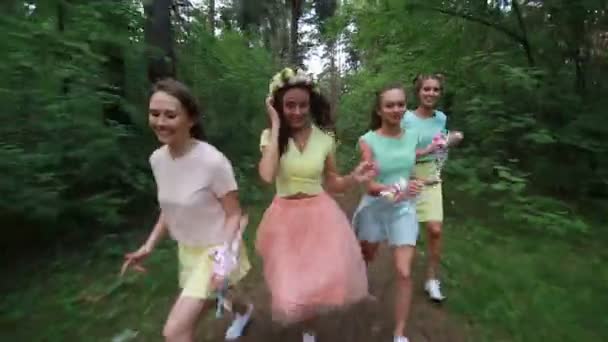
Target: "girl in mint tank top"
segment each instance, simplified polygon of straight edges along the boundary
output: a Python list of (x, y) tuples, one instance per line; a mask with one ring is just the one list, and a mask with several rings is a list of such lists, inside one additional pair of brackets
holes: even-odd
[[(418, 75), (414, 81), (414, 86), (419, 105), (414, 111), (408, 111), (402, 121), (402, 126), (407, 130), (415, 130), (419, 132), (419, 138), (416, 164), (414, 168), (414, 176), (423, 179), (432, 178), (436, 173), (433, 153), (435, 149), (431, 142), (434, 136), (446, 129), (447, 118), (444, 113), (436, 109), (439, 100), (443, 90), (443, 78), (440, 74), (433, 75)], [(416, 203), (416, 208), (418, 221), (424, 223), (427, 229), (427, 239), (429, 248), (427, 270), (427, 279), (425, 283), (425, 289), (431, 300), (440, 301), (445, 298), (440, 289), (440, 283), (437, 275), (440, 262), (440, 252), (443, 215), (443, 207), (442, 184), (438, 183), (432, 186), (425, 187)]]
[(432, 140), (437, 134), (445, 131), (446, 129), (447, 116), (442, 112), (436, 109), (430, 117), (422, 117), (414, 111), (407, 110), (402, 121), (402, 126), (404, 129), (415, 130), (419, 133), (419, 140), (417, 144), (418, 154), (417, 163), (432, 161), (433, 157), (430, 150), (424, 150), (431, 145)]
[[(392, 248), (396, 265), (398, 298), (403, 299), (396, 302), (394, 337), (394, 342), (407, 342), (406, 325), (410, 307), (412, 282), (410, 274), (418, 232), (418, 223), (415, 209), (410, 205), (408, 200), (417, 195), (421, 189), (421, 182), (410, 178), (416, 160), (416, 146), (419, 138), (416, 132), (403, 129), (400, 124), (405, 110), (405, 92), (400, 85), (386, 87), (377, 93), (374, 107), (371, 114), (370, 130), (360, 138), (359, 143), (362, 161), (373, 161), (376, 165), (378, 174), (373, 180), (366, 183), (367, 194), (363, 196), (353, 217), (353, 227), (361, 244), (362, 252), (367, 263), (372, 261), (380, 242), (387, 241)], [(394, 200), (388, 200), (378, 194), (391, 189), (393, 184), (401, 179), (409, 180), (407, 186), (398, 192)]]
[(415, 163), (416, 156), (415, 151), (418, 140), (418, 135), (414, 130), (410, 131), (406, 134), (404, 130), (400, 134), (400, 136), (394, 137), (386, 136), (376, 131), (371, 130), (359, 138), (367, 144), (372, 151), (374, 159), (378, 169), (378, 175), (376, 179), (378, 183), (389, 185), (397, 182), (402, 178), (408, 179)]

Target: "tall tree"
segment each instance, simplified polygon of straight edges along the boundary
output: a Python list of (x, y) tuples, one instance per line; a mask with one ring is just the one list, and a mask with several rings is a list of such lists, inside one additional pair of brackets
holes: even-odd
[(313, 4), (315, 10), (317, 27), (321, 37), (321, 39), (326, 47), (329, 67), (330, 102), (334, 113), (337, 113), (338, 100), (340, 95), (340, 71), (337, 64), (338, 51), (338, 40), (339, 32), (328, 32), (328, 27), (327, 29), (329, 19), (334, 16), (338, 8), (338, 0), (315, 0)]
[(111, 0), (112, 5), (101, 5), (99, 9), (104, 22), (109, 24), (110, 28), (106, 34), (97, 42), (91, 42), (100, 51), (98, 52), (106, 58), (102, 64), (105, 75), (107, 85), (104, 90), (112, 96), (103, 104), (103, 110), (105, 119), (123, 124), (132, 124), (131, 118), (123, 108), (122, 101), (126, 96), (126, 70), (124, 41), (117, 39), (124, 28), (128, 26), (130, 18), (123, 11), (117, 10), (121, 5), (122, 0)]
[(209, 32), (214, 35), (216, 24), (215, 26), (215, 21), (216, 5), (215, 0), (208, 0), (207, 7), (207, 19)]
[[(66, 19), (66, 14), (67, 10), (66, 5), (66, 0), (58, 0), (56, 4), (57, 16), (57, 30), (62, 37), (65, 33)], [(70, 81), (68, 77), (65, 77), (62, 81), (62, 86), (61, 86), (63, 94), (67, 94), (69, 89), (69, 85)], [(66, 55), (61, 57), (67, 57)]]
[(171, 18), (172, 0), (144, 0), (144, 11), (146, 16), (145, 29), (146, 52), (148, 61), (148, 78), (150, 82), (154, 82), (160, 79), (168, 77), (174, 77), (176, 72), (174, 45), (174, 38)]
[(287, 4), (284, 0), (261, 0), (254, 2), (246, 0), (231, 0), (230, 8), (224, 10), (224, 17), (231, 13), (236, 24), (243, 32), (249, 32), (253, 33), (252, 38), (259, 34), (265, 47), (271, 51), (275, 65), (290, 64), (290, 38), (291, 34), (289, 29), (290, 21), (290, 13), (288, 9)]
[(303, 9), (304, 0), (286, 0), (286, 4), (290, 10), (291, 15), (290, 20), (291, 20), (290, 29), (290, 46), (289, 61), (292, 65), (297, 66), (303, 65), (303, 59), (300, 51), (299, 36), (299, 22), (302, 15)]

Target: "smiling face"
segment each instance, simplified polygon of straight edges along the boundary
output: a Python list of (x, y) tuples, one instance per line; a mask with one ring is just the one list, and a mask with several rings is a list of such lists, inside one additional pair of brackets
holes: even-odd
[(420, 101), (420, 105), (427, 108), (435, 108), (439, 99), (441, 95), (441, 86), (440, 82), (436, 79), (432, 78), (428, 78), (422, 82), (418, 95)]
[(156, 135), (159, 141), (164, 144), (176, 146), (185, 142), (191, 137), (190, 130), (194, 123), (180, 102), (177, 98), (162, 91), (156, 91), (150, 99), (148, 119), (149, 125)]
[(283, 97), (282, 106), (283, 116), (290, 128), (297, 130), (306, 127), (310, 122), (310, 91), (304, 88), (295, 87), (286, 91)]
[(379, 108), (377, 110), (377, 114), (380, 116), (383, 123), (390, 126), (399, 126), (406, 110), (406, 96), (404, 90), (399, 88), (395, 88), (384, 91), (380, 96)]

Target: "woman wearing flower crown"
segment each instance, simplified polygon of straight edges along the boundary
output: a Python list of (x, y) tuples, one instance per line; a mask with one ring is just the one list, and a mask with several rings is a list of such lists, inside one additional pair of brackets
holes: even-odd
[[(414, 176), (424, 179), (434, 178), (437, 173), (437, 167), (433, 153), (436, 149), (433, 140), (439, 134), (445, 131), (447, 118), (444, 113), (436, 109), (437, 104), (440, 98), (443, 88), (443, 76), (438, 74), (418, 75), (414, 80), (415, 93), (419, 100), (418, 107), (413, 111), (406, 111), (402, 121), (402, 126), (406, 129), (418, 130), (420, 137), (418, 145), (416, 164), (414, 168)], [(427, 268), (427, 278), (424, 287), (431, 300), (440, 302), (445, 298), (440, 289), (440, 283), (437, 276), (440, 259), (441, 238), (443, 215), (443, 202), (441, 181), (434, 185), (425, 187), (417, 201), (417, 210), (418, 222), (426, 224), (429, 253)], [(462, 135), (459, 131), (449, 135), (447, 145), (454, 145), (462, 139)]]
[[(272, 126), (262, 132), (260, 144), (262, 155), (259, 165), (259, 174), (266, 183), (276, 183), (276, 196), (262, 218), (257, 235), (256, 247), (263, 260), (264, 275), (271, 294), (273, 320), (286, 324), (300, 322), (309, 325), (323, 311), (355, 303), (367, 297), (368, 293), (365, 263), (362, 258), (357, 240), (345, 215), (334, 200), (324, 191), (322, 184), (333, 192), (342, 192), (352, 186), (372, 179), (375, 174), (373, 164), (366, 162), (361, 163), (350, 174), (343, 176), (338, 173), (336, 166), (333, 128), (328, 101), (322, 96), (311, 78), (302, 71), (286, 68), (273, 77), (265, 107)], [(310, 330), (303, 334), (304, 342), (315, 342), (314, 333)]]

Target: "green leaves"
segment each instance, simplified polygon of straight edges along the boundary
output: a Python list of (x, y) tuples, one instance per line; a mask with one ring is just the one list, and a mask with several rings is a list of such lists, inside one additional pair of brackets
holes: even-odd
[[(555, 31), (567, 31), (576, 27), (577, 20), (592, 12), (560, 13), (557, 27), (547, 26), (545, 14), (566, 10), (572, 6), (558, 1), (533, 7), (520, 5), (517, 9), (497, 6), (495, 2), (479, 4), (459, 1), (410, 1), (406, 3), (389, 1), (351, 1), (341, 13), (344, 32), (348, 33), (347, 43), (359, 52), (360, 62), (345, 78), (345, 93), (341, 100), (339, 127), (347, 146), (354, 146), (357, 137), (366, 130), (374, 92), (385, 82), (402, 80), (409, 87), (413, 75), (420, 72), (444, 71), (447, 76), (441, 109), (448, 114), (448, 128), (463, 130), (466, 138), (463, 144), (451, 152), (445, 171), (450, 183), (471, 196), (502, 210), (505, 218), (517, 225), (521, 224), (552, 235), (578, 234), (587, 230), (585, 223), (577, 218), (574, 203), (584, 203), (592, 193), (605, 199), (608, 189), (607, 133), (602, 116), (608, 103), (604, 95), (590, 96), (600, 89), (607, 89), (605, 62), (595, 69), (598, 74), (590, 75), (584, 70), (574, 70), (575, 58), (559, 53), (567, 46), (580, 46), (585, 40), (555, 42)], [(586, 97), (573, 86), (581, 81), (595, 79), (594, 89), (589, 89)], [(409, 89), (407, 107), (416, 108), (417, 98)], [(565, 200), (574, 207), (564, 211)]]
[[(120, 27), (133, 12), (127, 9), (131, 4), (71, 4), (63, 9), (64, 17), (58, 18), (53, 3), (47, 7), (37, 8), (33, 17), (16, 17), (0, 20), (0, 29), (7, 33), (0, 42), (0, 48), (6, 52), (0, 71), (5, 76), (0, 82), (0, 100), (4, 105), (0, 118), (5, 123), (0, 130), (0, 134), (5, 140), (0, 145), (0, 167), (3, 176), (0, 180), (0, 217), (9, 221), (8, 231), (36, 231), (35, 236), (40, 239), (61, 236), (73, 229), (96, 225), (116, 226), (124, 220), (124, 208), (138, 200), (147, 197), (151, 187), (145, 151), (151, 149), (147, 139), (133, 136), (134, 129), (108, 124), (104, 119), (102, 106), (117, 102), (129, 103), (137, 109), (136, 101), (119, 96), (109, 79), (105, 78), (102, 64), (108, 57), (96, 47), (110, 40), (119, 44), (128, 44), (130, 33), (127, 26), (116, 28), (106, 19), (110, 18)], [(12, 240), (17, 234), (10, 233), (2, 239), (2, 244), (16, 244)], [(60, 31), (56, 22), (61, 18), (64, 30)]]

